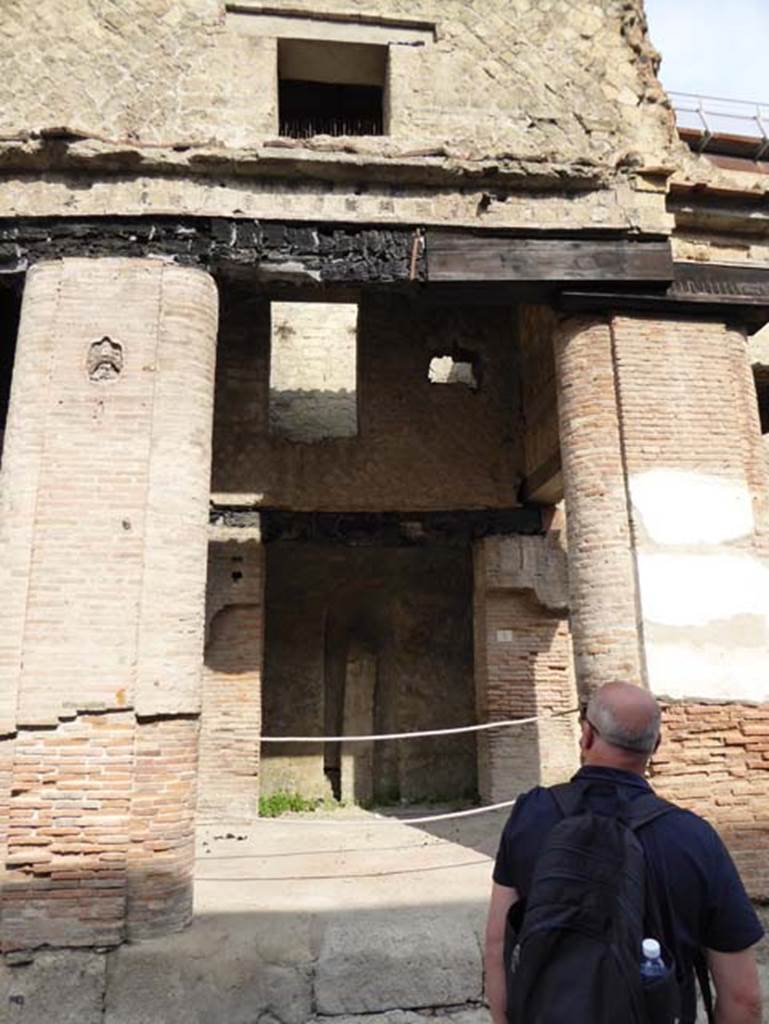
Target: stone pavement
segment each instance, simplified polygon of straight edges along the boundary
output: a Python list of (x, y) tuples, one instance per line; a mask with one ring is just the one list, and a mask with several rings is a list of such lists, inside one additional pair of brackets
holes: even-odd
[[(169, 937), (128, 945), (111, 952), (42, 951), (29, 962), (0, 968), (0, 1003), (10, 1024), (254, 1024), (304, 1024), (334, 1018), (327, 1024), (488, 1024), (488, 1013), (482, 1004), (482, 936), (493, 855), (505, 812), (425, 826), (379, 823), (379, 816), (351, 808), (322, 818), (312, 815), (240, 825), (204, 825), (199, 828), (195, 919), (188, 931)], [(762, 949), (763, 972), (769, 979), (769, 951)]]
[(126, 946), (106, 954), (87, 952), (40, 952), (31, 963), (6, 968), (0, 980), (0, 1005), (10, 1007), (9, 1022), (71, 1024), (304, 1024), (315, 1017), (332, 1016), (349, 1024), (359, 1015), (381, 1015), (386, 1024), (421, 1024), (426, 1018), (461, 1024), (486, 1024), (488, 1013), (482, 1006), (482, 934), (493, 853), (505, 812), (429, 826), (383, 824), (371, 813), (353, 809), (334, 813), (321, 822), (316, 814), (303, 817), (309, 824), (270, 819), (246, 825), (204, 825), (199, 828), (195, 920), (187, 932)]

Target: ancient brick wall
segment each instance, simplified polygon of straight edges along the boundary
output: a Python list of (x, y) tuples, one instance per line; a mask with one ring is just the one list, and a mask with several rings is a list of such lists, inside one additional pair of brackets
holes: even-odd
[(653, 762), (652, 783), (660, 794), (702, 815), (715, 825), (727, 843), (753, 898), (764, 901), (769, 898), (769, 861), (766, 854), (769, 829), (769, 710), (768, 706), (729, 702), (699, 702), (693, 700), (664, 706), (663, 743)]
[[(363, 294), (358, 316), (358, 436), (298, 444), (268, 429), (268, 395), (270, 327), (268, 303), (225, 291), (223, 296), (214, 433), (213, 491), (260, 494), (264, 506), (317, 510), (400, 510), (501, 507), (514, 505), (522, 467), (522, 436), (515, 361), (516, 338), (512, 311), (504, 307), (437, 307)], [(466, 351), (477, 361), (479, 385), (476, 390), (462, 384), (430, 384), (428, 370), (432, 356)], [(302, 355), (309, 362), (314, 358), (311, 336)]]
[(135, 734), (135, 757), (128, 857), (126, 932), (128, 939), (151, 937), (178, 930), (190, 922), (192, 911), (192, 888), (191, 881), (194, 859), (194, 829), (199, 722), (196, 715), (175, 718), (138, 721)]
[(10, 793), (8, 843), (2, 878), (2, 946), (9, 949), (31, 947), (44, 943), (64, 946), (116, 944), (124, 936), (134, 765), (134, 716), (128, 711), (94, 715), (85, 715), (48, 730), (24, 729), (16, 738)]
[(212, 531), (209, 547), (206, 644), (203, 673), (203, 696), (199, 750), (198, 813), (205, 819), (230, 819), (254, 815), (258, 803), (262, 692), (264, 553), (257, 531), (218, 529)]
[(577, 769), (577, 695), (567, 614), (566, 558), (555, 533), (545, 538), (489, 538), (475, 544), (474, 616), (476, 697), (479, 722), (541, 716), (543, 721), (479, 734), (479, 788), (483, 799), (494, 801), (509, 799), (531, 786), (565, 781)]

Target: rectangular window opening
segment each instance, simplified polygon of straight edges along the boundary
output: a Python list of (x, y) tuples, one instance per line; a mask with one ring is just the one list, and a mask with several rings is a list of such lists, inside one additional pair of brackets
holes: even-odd
[(279, 131), (281, 136), (303, 139), (318, 135), (343, 136), (380, 136), (385, 134), (385, 88), (388, 50), (386, 46), (313, 40), (279, 39), (278, 44), (278, 75)]
[(269, 418), (270, 432), (275, 436), (297, 443), (314, 443), (332, 439), (356, 437), (358, 432), (357, 389), (357, 334), (358, 306), (354, 303), (272, 302), (271, 307), (271, 340)]

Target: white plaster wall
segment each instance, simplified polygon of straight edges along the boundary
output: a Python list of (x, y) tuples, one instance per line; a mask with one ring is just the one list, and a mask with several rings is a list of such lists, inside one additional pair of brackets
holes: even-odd
[(751, 494), (745, 482), (728, 480), (709, 475), (680, 470), (659, 468), (635, 475), (630, 479), (630, 494), (636, 524), (641, 525), (648, 539), (657, 545), (689, 545), (716, 544), (752, 535), (754, 523)]
[(629, 486), (637, 541), (636, 558), (648, 681), (652, 691), (661, 697), (769, 701), (769, 564), (737, 542), (754, 534), (754, 520), (751, 494), (746, 482), (673, 469), (654, 469), (632, 477)]

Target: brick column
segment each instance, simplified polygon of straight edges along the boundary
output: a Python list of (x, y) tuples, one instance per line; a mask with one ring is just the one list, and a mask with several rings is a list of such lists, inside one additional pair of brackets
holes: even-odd
[(1, 731), (16, 735), (3, 898), (3, 941), (9, 946), (110, 944), (119, 941), (136, 920), (135, 935), (182, 925), (191, 910), (192, 823), (202, 650), (217, 298), (213, 280), (204, 273), (149, 260), (68, 259), (38, 265), (29, 273), (24, 297), (1, 480), (0, 517), (0, 655)]
[(757, 405), (744, 336), (717, 323), (616, 317), (613, 322), (617, 382), (624, 447), (624, 456), (638, 570), (640, 604), (649, 683), (654, 692), (671, 697), (758, 700), (769, 699), (764, 657), (769, 637), (769, 569), (766, 546), (766, 503), (769, 481), (762, 455)]
[(769, 477), (762, 451), (756, 399), (744, 334), (717, 322), (614, 316), (609, 322), (569, 321), (556, 342), (562, 450), (567, 507), (571, 609), (578, 674), (584, 688), (614, 677), (645, 683), (665, 705), (663, 744), (652, 766), (660, 791), (710, 818), (727, 840), (754, 896), (767, 897), (766, 843), (769, 790), (769, 688), (765, 666), (769, 632)]
[(616, 679), (642, 684), (643, 671), (634, 567), (610, 326), (606, 321), (574, 319), (561, 324), (555, 337), (560, 432), (569, 552), (569, 591), (571, 624), (577, 677), (581, 693)]

